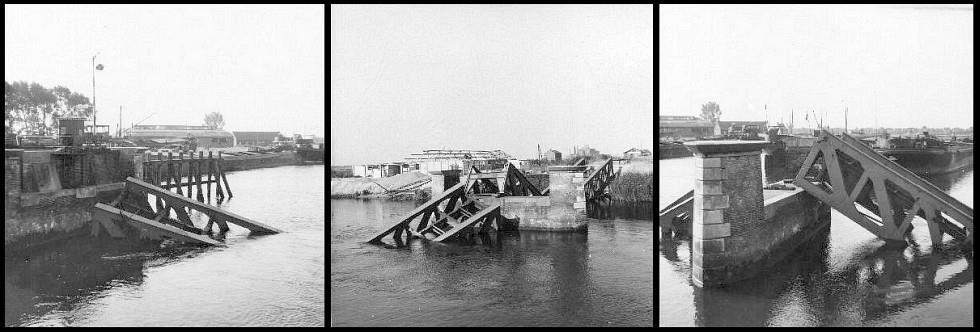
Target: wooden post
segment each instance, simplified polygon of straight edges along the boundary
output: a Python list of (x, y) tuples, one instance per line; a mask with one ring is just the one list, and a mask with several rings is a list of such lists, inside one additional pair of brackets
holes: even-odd
[(203, 151), (199, 151), (199, 157), (195, 164), (195, 170), (196, 168), (195, 176), (197, 192), (197, 201), (204, 203), (204, 197), (203, 192), (201, 186), (201, 163), (203, 160)]
[(155, 181), (154, 185), (155, 185), (159, 186), (162, 179), (162, 162), (158, 162), (155, 167)]
[[(181, 173), (178, 165), (177, 169), (174, 173), (173, 166), (172, 153), (170, 153), (168, 157), (168, 170), (170, 170), (170, 173), (167, 178), (167, 183), (164, 189), (169, 189), (171, 184), (170, 181), (171, 178), (174, 178), (174, 183), (177, 188), (177, 192), (180, 193)], [(180, 153), (179, 156), (180, 159), (184, 159), (182, 153)]]
[[(221, 182), (221, 178), (218, 172), (218, 160), (213, 160), (213, 164), (216, 184), (216, 196), (218, 199), (219, 204), (221, 202), (220, 201), (224, 199), (225, 196), (222, 187)], [(219, 152), (219, 157), (220, 155), (220, 150)]]
[(222, 179), (224, 183), (225, 188), (228, 194), (228, 198), (234, 197), (233, 196), (232, 191), (231, 191), (226, 177), (224, 172), (222, 171), (220, 163), (221, 161), (221, 151), (219, 151), (218, 158), (218, 172)]
[[(155, 166), (156, 172), (156, 177), (154, 183), (155, 186), (159, 186), (161, 181), (162, 181), (162, 163), (157, 163), (156, 168)], [(157, 195), (155, 195), (156, 197), (156, 205), (158, 209), (158, 211), (163, 208), (163, 203), (161, 198)], [(162, 160), (162, 156), (159, 156), (160, 160)]]
[(212, 175), (212, 166), (213, 158), (212, 153), (213, 152), (209, 151), (208, 158), (206, 162), (207, 176), (207, 184), (206, 182), (207, 190), (207, 197), (209, 204), (212, 197), (211, 186), (212, 180), (213, 182)]
[(193, 169), (191, 165), (193, 161), (194, 157), (192, 153), (191, 153), (189, 157), (189, 160), (184, 162), (187, 166), (188, 171), (187, 178), (187, 197), (189, 198), (193, 198), (192, 190), (193, 180), (192, 182), (193, 176)]
[(170, 187), (170, 181), (173, 180), (174, 176), (174, 153), (172, 152), (168, 152), (167, 155), (167, 179), (163, 186), (164, 190)]
[(177, 162), (177, 181), (174, 185), (177, 189), (177, 195), (183, 195), (184, 193), (183, 189), (180, 189), (180, 182), (183, 181), (184, 171), (180, 169), (183, 168), (184, 162), (184, 153), (182, 152), (176, 156), (181, 157)]

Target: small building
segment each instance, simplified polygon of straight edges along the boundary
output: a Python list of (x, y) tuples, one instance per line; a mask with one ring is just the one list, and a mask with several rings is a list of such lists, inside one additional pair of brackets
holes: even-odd
[(234, 131), (232, 133), (235, 139), (235, 146), (272, 146), (273, 142), (277, 141), (277, 138), (281, 136), (280, 132), (269, 132), (247, 131)]
[(354, 166), (354, 176), (377, 178), (382, 178), (382, 170), (380, 165), (358, 165)]
[(373, 165), (369, 164), (367, 165), (353, 165), (352, 170), (353, 176), (357, 177), (361, 177), (382, 178), (382, 170), (381, 165)]
[(368, 173), (367, 169), (368, 165), (353, 165), (351, 166), (352, 170), (352, 175), (355, 177), (367, 177)]
[(635, 157), (639, 157), (643, 155), (642, 150), (637, 148), (631, 148), (623, 153), (623, 157), (626, 159), (632, 159)]
[(552, 162), (556, 161), (560, 161), (562, 160), (562, 156), (561, 152), (552, 149), (546, 152), (545, 153), (545, 159)]
[(408, 172), (413, 170), (412, 165), (402, 162), (393, 162), (391, 163), (372, 164), (364, 165), (355, 165), (351, 166), (351, 172), (354, 177), (369, 177), (376, 178), (389, 177)]
[(402, 163), (384, 163), (380, 165), (381, 172), (380, 177), (389, 177), (401, 174), (402, 168)]

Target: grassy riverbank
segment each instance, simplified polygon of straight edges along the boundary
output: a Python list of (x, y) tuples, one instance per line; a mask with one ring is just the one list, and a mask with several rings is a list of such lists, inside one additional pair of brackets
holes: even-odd
[(619, 176), (612, 181), (609, 186), (609, 190), (613, 201), (622, 202), (653, 202), (653, 187), (654, 179), (652, 159), (634, 159), (631, 163), (624, 165)]

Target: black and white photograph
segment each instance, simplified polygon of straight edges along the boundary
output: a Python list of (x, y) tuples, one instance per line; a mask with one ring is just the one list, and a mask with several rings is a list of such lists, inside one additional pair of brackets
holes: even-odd
[(331, 5), (330, 10), (330, 327), (538, 327), (654, 327), (653, 133), (654, 129), (654, 5)]
[(659, 99), (658, 190), (659, 195), (658, 320), (659, 327), (838, 327), (973, 327), (974, 59), (973, 5), (875, 5), (659, 5), (658, 40)]
[(125, 326), (130, 327), (326, 327), (325, 253), (326, 5), (4, 5), (5, 100), (5, 240), (4, 293), (5, 327)]

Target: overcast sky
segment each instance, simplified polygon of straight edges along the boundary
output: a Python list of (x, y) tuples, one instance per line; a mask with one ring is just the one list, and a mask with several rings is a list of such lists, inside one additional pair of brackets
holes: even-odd
[(92, 56), (99, 52), (96, 62), (104, 65), (104, 70), (96, 72), (96, 98), (99, 124), (111, 124), (114, 133), (119, 119), (119, 107), (123, 106), (123, 127), (151, 116), (141, 124), (203, 125), (204, 113), (215, 111), (222, 113), (229, 131), (280, 131), (286, 134), (295, 133), (325, 135), (325, 5), (5, 5), (5, 81), (37, 82), (49, 88), (62, 85), (92, 98)]
[(849, 127), (871, 127), (877, 124), (884, 127), (970, 127), (973, 122), (973, 5), (902, 6), (812, 5), (805, 6), (755, 5), (662, 5), (659, 17), (659, 112), (665, 115), (699, 115), (701, 104), (715, 100), (721, 107), (723, 120), (766, 120), (765, 106), (769, 111), (769, 120), (790, 119), (790, 109), (796, 109), (795, 125), (806, 126), (802, 110), (826, 111), (829, 126), (844, 127), (843, 109), (849, 107)]
[(330, 18), (331, 86), (331, 164), (338, 165), (396, 161), (425, 149), (500, 149), (519, 158), (536, 158), (539, 143), (543, 152), (551, 148), (567, 153), (574, 144), (591, 146), (605, 153), (620, 154), (631, 147), (653, 149), (653, 5), (332, 5)]

